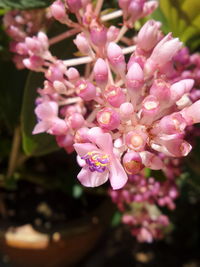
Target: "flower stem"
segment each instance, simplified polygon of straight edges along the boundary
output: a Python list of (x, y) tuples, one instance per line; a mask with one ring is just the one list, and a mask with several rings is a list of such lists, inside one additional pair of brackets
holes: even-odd
[[(65, 60), (63, 61), (64, 63), (67, 67), (72, 66), (73, 66), (89, 63), (95, 60), (91, 57), (87, 56), (85, 57), (83, 57), (71, 59)], [(127, 54), (131, 53), (135, 50), (135, 46), (130, 46), (122, 49), (123, 53), (123, 54)]]
[(74, 28), (76, 29), (71, 29), (59, 35), (54, 37), (49, 40), (49, 45), (52, 45), (65, 39), (70, 37), (71, 36), (72, 36), (78, 33), (79, 31), (80, 33), (80, 29)]
[(108, 14), (101, 16), (101, 21), (106, 21), (120, 17), (123, 15), (123, 11), (122, 10), (119, 10), (112, 12)]
[(96, 4), (95, 10), (95, 14), (98, 16), (102, 8), (102, 7), (104, 0), (98, 0)]

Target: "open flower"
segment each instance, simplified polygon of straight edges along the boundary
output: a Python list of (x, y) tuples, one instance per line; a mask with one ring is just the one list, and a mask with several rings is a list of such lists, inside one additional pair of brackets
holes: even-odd
[(88, 131), (88, 138), (91, 143), (77, 143), (73, 145), (76, 151), (81, 158), (81, 159), (85, 160), (85, 164), (78, 176), (79, 181), (85, 186), (90, 187), (94, 187), (99, 186), (106, 182), (109, 177), (111, 185), (113, 189), (118, 189), (123, 187), (127, 181), (128, 178), (119, 160), (113, 152), (113, 147), (112, 138), (109, 133), (105, 133), (98, 127), (94, 127)]

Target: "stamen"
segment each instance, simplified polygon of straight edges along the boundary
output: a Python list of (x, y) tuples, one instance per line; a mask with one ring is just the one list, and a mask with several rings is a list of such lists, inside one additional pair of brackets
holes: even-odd
[(96, 151), (92, 151), (90, 152), (89, 152), (84, 156), (81, 158), (85, 160), (85, 161), (89, 167), (90, 171), (92, 172), (96, 171), (101, 173), (105, 171), (109, 162), (109, 156), (106, 154), (101, 153)]

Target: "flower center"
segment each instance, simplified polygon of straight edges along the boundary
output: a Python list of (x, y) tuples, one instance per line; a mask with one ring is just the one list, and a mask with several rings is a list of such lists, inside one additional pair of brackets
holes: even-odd
[(105, 171), (109, 162), (109, 156), (106, 154), (101, 153), (96, 151), (91, 151), (86, 154), (86, 155), (81, 158), (85, 160), (85, 161), (89, 167), (90, 171), (94, 172), (95, 171), (99, 172), (101, 173)]

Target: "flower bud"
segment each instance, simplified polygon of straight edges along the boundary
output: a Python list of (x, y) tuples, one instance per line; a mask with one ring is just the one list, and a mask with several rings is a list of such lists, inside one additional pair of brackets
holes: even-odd
[(56, 137), (56, 141), (59, 147), (67, 147), (73, 145), (74, 141), (73, 136), (71, 134), (68, 134), (64, 135), (57, 135)]
[(63, 82), (58, 81), (54, 81), (53, 84), (53, 86), (55, 89), (59, 94), (63, 94), (66, 93), (67, 89)]
[(44, 60), (40, 57), (36, 55), (32, 55), (31, 57), (24, 59), (23, 58), (23, 63), (25, 67), (29, 69), (34, 71), (38, 71), (42, 66), (44, 64)]
[(54, 2), (53, 3), (50, 7), (51, 13), (53, 17), (57, 20), (61, 22), (66, 18), (66, 13), (64, 3), (60, 0), (58, 0)]
[(181, 114), (179, 113), (174, 113), (172, 114), (164, 117), (160, 120), (159, 125), (160, 132), (171, 135), (171, 134), (182, 133), (187, 125), (185, 120)]
[(81, 33), (77, 35), (75, 40), (74, 41), (75, 44), (80, 51), (82, 53), (87, 55), (90, 54), (91, 50), (90, 44), (89, 43), (87, 39), (84, 34), (85, 33)]
[(153, 170), (159, 170), (163, 168), (164, 166), (163, 162), (162, 161), (159, 157), (152, 153), (148, 151), (144, 151), (140, 152), (140, 155), (142, 159), (142, 163), (148, 168), (152, 169)]
[(108, 86), (110, 87), (107, 87), (104, 93), (104, 95), (109, 103), (114, 107), (119, 108), (121, 104), (125, 102), (126, 98), (124, 93), (120, 87), (112, 86)]
[(67, 76), (70, 82), (74, 83), (77, 82), (77, 81), (80, 77), (80, 75), (76, 68), (71, 67), (71, 68), (68, 69), (66, 73)]
[(141, 123), (148, 125), (153, 123), (155, 117), (158, 113), (159, 109), (159, 103), (158, 99), (154, 96), (152, 95), (148, 95), (143, 101), (142, 106), (141, 119)]
[(134, 130), (132, 131), (131, 131), (127, 134), (125, 139), (126, 141), (127, 146), (131, 149), (135, 151), (143, 151), (146, 145), (147, 138), (147, 134), (140, 130)]
[(69, 9), (72, 13), (75, 13), (79, 11), (80, 8), (81, 10), (82, 5), (81, 0), (66, 0), (67, 5)]
[(107, 55), (110, 63), (114, 68), (115, 70), (121, 74), (124, 74), (126, 67), (125, 59), (121, 48), (116, 44), (114, 42), (110, 42), (107, 48)]
[(140, 30), (138, 34), (137, 41), (137, 45), (142, 49), (145, 51), (150, 51), (157, 43), (160, 40), (161, 36), (160, 28), (161, 24), (160, 22), (157, 22), (153, 20), (150, 20), (146, 22)]
[(116, 40), (118, 36), (119, 32), (119, 29), (116, 27), (112, 25), (113, 26), (110, 26), (107, 32), (107, 40), (108, 42), (112, 42)]
[(133, 151), (126, 153), (123, 158), (123, 164), (124, 168), (127, 173), (127, 174), (131, 175), (135, 175), (136, 174), (143, 168), (142, 161), (142, 160), (139, 154)]
[(131, 119), (131, 115), (133, 114), (134, 110), (134, 108), (132, 104), (128, 102), (124, 102), (126, 103), (121, 104), (120, 109), (120, 115), (122, 119)]
[(97, 84), (101, 85), (105, 85), (107, 83), (108, 79), (108, 70), (106, 62), (101, 58), (99, 58), (96, 62), (94, 66), (93, 73), (94, 71), (94, 76), (97, 83)]
[(74, 143), (84, 143), (89, 142), (88, 135), (87, 137), (88, 131), (89, 129), (85, 127), (81, 127), (83, 128), (78, 129), (76, 132), (74, 139)]
[(91, 41), (97, 46), (104, 46), (106, 44), (107, 38), (107, 30), (104, 26), (100, 26), (99, 25), (95, 26), (90, 29), (90, 33)]
[(79, 113), (75, 113), (71, 115), (67, 120), (68, 122), (70, 127), (74, 129), (78, 129), (80, 128), (84, 125), (85, 121), (83, 116)]
[(172, 101), (177, 102), (184, 94), (189, 92), (192, 88), (194, 84), (194, 80), (192, 79), (186, 79), (182, 80), (171, 85), (173, 86), (170, 87), (171, 97)]
[(87, 101), (93, 100), (96, 96), (96, 87), (91, 83), (84, 80), (81, 80), (76, 83), (76, 92), (78, 96)]
[(132, 90), (136, 90), (140, 88), (141, 88), (142, 84), (143, 86), (144, 78), (143, 71), (138, 63), (133, 63), (129, 69), (127, 74), (126, 77), (126, 84), (128, 88)]
[(119, 126), (120, 122), (119, 114), (114, 110), (111, 108), (105, 108), (101, 110), (97, 113), (97, 119), (98, 123), (103, 129), (112, 130), (116, 129)]

